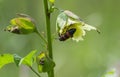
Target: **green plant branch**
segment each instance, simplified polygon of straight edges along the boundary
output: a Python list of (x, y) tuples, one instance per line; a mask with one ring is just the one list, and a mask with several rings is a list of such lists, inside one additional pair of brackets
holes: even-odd
[[(47, 36), (48, 46), (47, 44), (48, 48), (49, 56), (52, 60), (53, 59), (52, 46), (51, 38), (51, 34), (50, 21), (50, 14), (48, 6), (48, 0), (43, 0), (44, 4), (45, 15), (46, 19), (46, 26), (47, 32)], [(52, 70), (48, 72), (48, 77), (54, 77), (54, 69), (52, 69)]]
[(42, 77), (30, 66), (29, 68), (39, 77)]
[(38, 32), (36, 32), (39, 37), (47, 44), (47, 42), (45, 38), (37, 31)]

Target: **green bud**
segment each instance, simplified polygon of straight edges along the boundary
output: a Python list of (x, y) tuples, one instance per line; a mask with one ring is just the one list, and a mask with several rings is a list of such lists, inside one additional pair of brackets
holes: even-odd
[(50, 1), (53, 5), (55, 1), (56, 0), (49, 0), (49, 3)]
[(17, 66), (20, 66), (22, 63), (22, 59), (23, 61), (22, 57), (21, 57), (16, 54), (12, 55), (14, 56), (14, 61)]
[(38, 67), (38, 71), (41, 73), (42, 72), (47, 72), (54, 68), (55, 64), (52, 59), (47, 56), (47, 54), (46, 54), (43, 52), (39, 54), (36, 58), (37, 63)]
[(5, 30), (11, 32), (11, 33), (20, 34), (28, 34), (32, 33), (36, 31), (36, 27), (34, 22), (33, 22), (32, 18), (31, 18), (27, 16), (28, 17), (23, 16), (25, 17), (22, 16), (20, 17), (19, 17), (11, 19), (10, 23), (10, 27), (9, 25)]

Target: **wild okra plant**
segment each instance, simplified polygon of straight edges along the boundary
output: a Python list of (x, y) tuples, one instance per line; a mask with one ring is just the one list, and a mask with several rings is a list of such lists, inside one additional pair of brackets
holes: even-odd
[[(54, 77), (54, 72), (55, 62), (53, 60), (52, 46), (51, 35), (50, 23), (51, 13), (55, 11), (53, 10), (58, 10), (60, 12), (58, 16), (57, 15), (56, 24), (56, 29), (58, 36), (58, 40), (61, 41), (65, 41), (69, 39), (70, 39), (74, 40), (78, 42), (78, 41), (83, 40), (83, 36), (87, 35), (86, 34), (86, 31), (94, 30), (99, 31), (96, 28), (85, 23), (76, 15), (70, 11), (68, 10), (60, 10), (54, 6), (54, 0), (43, 0), (45, 13), (46, 23), (46, 29), (47, 41), (45, 37), (43, 37), (36, 27), (35, 20), (31, 17), (29, 15), (23, 14), (16, 14), (19, 16), (10, 20), (10, 25), (5, 28), (5, 32), (6, 31), (20, 35), (25, 35), (29, 34), (34, 33), (38, 34), (44, 43), (47, 47), (47, 49), (39, 52), (37, 50), (33, 50), (30, 52), (24, 57), (22, 57), (17, 54), (0, 54), (0, 68), (1, 68), (5, 65), (11, 63), (15, 63), (18, 67), (22, 65), (21, 64), (28, 66), (38, 77), (42, 77), (39, 74), (44, 72), (48, 74), (48, 77)], [(32, 66), (34, 64), (32, 63), (37, 63), (38, 69), (38, 71), (34, 70)], [(36, 53), (38, 52), (39, 54)]]

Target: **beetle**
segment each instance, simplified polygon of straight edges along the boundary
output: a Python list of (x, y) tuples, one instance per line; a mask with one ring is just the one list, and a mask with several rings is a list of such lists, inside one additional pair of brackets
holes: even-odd
[(59, 35), (59, 39), (60, 41), (64, 41), (68, 39), (73, 37), (73, 34), (77, 31), (75, 30), (77, 29), (73, 28), (68, 30), (64, 33), (65, 34)]

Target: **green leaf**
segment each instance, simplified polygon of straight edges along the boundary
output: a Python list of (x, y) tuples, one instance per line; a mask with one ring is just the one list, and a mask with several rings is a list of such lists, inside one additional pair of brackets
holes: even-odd
[(1, 68), (5, 65), (11, 63), (15, 62), (14, 61), (13, 56), (12, 54), (0, 54), (0, 68)]
[(22, 63), (28, 66), (32, 66), (33, 62), (34, 64), (35, 59), (35, 55), (37, 51), (38, 50), (34, 50), (32, 51), (27, 55), (23, 58)]
[(21, 57), (16, 54), (14, 54), (14, 61), (17, 66), (20, 66), (23, 60), (22, 57)]
[(43, 72), (47, 72), (51, 71), (51, 68), (52, 70), (55, 66), (55, 64), (53, 60), (47, 56), (46, 55), (45, 64), (43, 66)]

